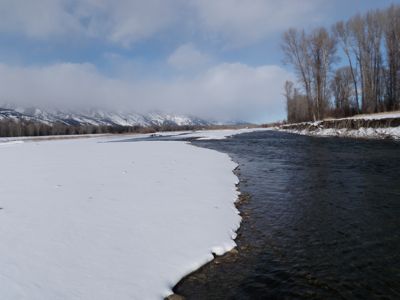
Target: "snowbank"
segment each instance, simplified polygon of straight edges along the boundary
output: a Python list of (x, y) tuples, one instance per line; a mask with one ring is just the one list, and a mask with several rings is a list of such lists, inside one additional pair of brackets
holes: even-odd
[(171, 289), (182, 277), (213, 258), (212, 251), (220, 255), (236, 246), (233, 240), (241, 218), (233, 203), (237, 198), (236, 184), (238, 180), (231, 171), (237, 166), (227, 155), (206, 149), (197, 148), (183, 142), (135, 142), (129, 143), (107, 142), (113, 139), (104, 137), (97, 139), (83, 139), (19, 143), (0, 148), (2, 171), (0, 181), (0, 285), (1, 299), (120, 299), (159, 299), (171, 293)]
[(276, 129), (286, 132), (314, 136), (333, 136), (358, 138), (393, 139), (397, 140), (400, 139), (400, 112), (393, 112), (391, 113), (385, 113), (366, 115), (360, 115), (348, 118), (334, 119), (327, 119), (322, 121), (312, 122), (307, 122), (284, 125)]
[(283, 130), (283, 131), (297, 134), (313, 136), (330, 137), (336, 136), (337, 137), (363, 138), (380, 139), (389, 139), (400, 140), (400, 127), (394, 127), (392, 128), (360, 128), (355, 130), (349, 129), (320, 128), (313, 130), (309, 130), (305, 129), (301, 130)]

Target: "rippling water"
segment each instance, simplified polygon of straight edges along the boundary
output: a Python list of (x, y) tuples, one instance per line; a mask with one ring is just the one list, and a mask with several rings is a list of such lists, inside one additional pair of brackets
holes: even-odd
[(239, 253), (209, 264), (179, 283), (174, 291), (191, 299), (400, 299), (400, 144), (389, 141), (375, 141), (329, 138), (316, 138), (273, 132), (259, 132), (236, 136), (227, 140), (215, 141), (198, 141), (193, 144), (228, 153), (239, 165), (240, 191), (251, 198), (240, 206), (243, 218), (237, 241)]

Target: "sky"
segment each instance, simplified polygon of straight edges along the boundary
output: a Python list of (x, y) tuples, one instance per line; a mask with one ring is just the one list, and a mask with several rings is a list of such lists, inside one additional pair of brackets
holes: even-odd
[(383, 8), (400, 1), (369, 0), (147, 0), (0, 0), (0, 102), (26, 106), (95, 107), (144, 113), (154, 111), (190, 115), (220, 121), (244, 121), (260, 123), (285, 119), (285, 106), (282, 93), (284, 81), (293, 78), (291, 69), (283, 64), (280, 43), (282, 33), (290, 27), (310, 29), (320, 26), (329, 26), (339, 20), (344, 20), (357, 13), (376, 8)]

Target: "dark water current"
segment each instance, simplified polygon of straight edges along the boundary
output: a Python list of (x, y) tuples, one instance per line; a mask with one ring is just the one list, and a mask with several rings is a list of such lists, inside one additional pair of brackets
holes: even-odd
[(249, 197), (239, 208), (243, 217), (237, 240), (238, 254), (217, 260), (184, 279), (175, 288), (175, 292), (189, 299), (400, 299), (400, 144), (392, 141), (375, 141), (329, 138), (316, 138), (273, 132), (256, 132), (218, 141), (194, 141), (194, 145), (214, 149), (229, 154), (239, 165), (240, 191)]

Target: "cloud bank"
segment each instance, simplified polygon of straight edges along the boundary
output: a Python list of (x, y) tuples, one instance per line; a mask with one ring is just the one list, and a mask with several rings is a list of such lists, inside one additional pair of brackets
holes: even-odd
[(66, 64), (62, 63), (44, 67), (15, 67), (2, 64), (0, 68), (0, 101), (4, 103), (12, 103), (25, 106), (30, 105), (51, 106), (71, 108), (80, 107), (102, 107), (112, 109), (128, 109), (138, 112), (147, 112), (157, 110), (175, 113), (187, 114), (220, 121), (241, 120), (257, 122), (263, 120), (272, 120), (279, 116), (284, 117), (284, 106), (281, 100), (281, 93), (283, 82), (291, 75), (278, 66), (265, 66), (253, 67), (238, 63), (229, 64), (225, 63), (211, 67), (190, 78), (177, 78), (165, 80), (155, 80), (133, 81), (106, 77), (97, 70), (95, 66), (88, 64)]

